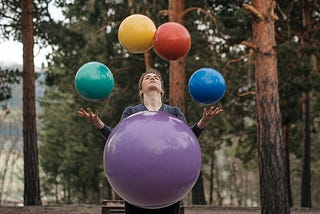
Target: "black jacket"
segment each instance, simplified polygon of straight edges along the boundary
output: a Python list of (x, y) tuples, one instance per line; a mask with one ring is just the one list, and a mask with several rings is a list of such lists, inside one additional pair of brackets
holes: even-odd
[[(167, 112), (171, 114), (179, 119), (183, 121), (187, 124), (187, 121), (185, 117), (179, 108), (175, 106), (171, 106), (166, 104), (162, 104), (161, 109), (160, 107), (159, 111)], [(148, 111), (144, 104), (137, 104), (139, 105), (126, 107), (122, 114), (121, 119), (121, 120), (135, 113), (143, 111)], [(112, 130), (109, 126), (105, 124), (105, 125), (102, 129), (98, 129), (99, 131), (106, 140), (107, 140)], [(198, 124), (194, 124), (191, 128), (196, 136), (199, 137), (203, 129), (201, 129), (196, 125)]]
[[(125, 210), (126, 214), (178, 214), (179, 212), (179, 206), (180, 202), (179, 201), (167, 207), (162, 208), (158, 209), (148, 209), (140, 208), (130, 204), (127, 202), (125, 202)], [(162, 104), (161, 109), (160, 107), (159, 111), (167, 112), (171, 114), (179, 119), (183, 121), (187, 124), (186, 118), (185, 117), (179, 108), (175, 106), (171, 106), (166, 104)], [(139, 105), (126, 107), (122, 114), (121, 119), (121, 120), (135, 113), (143, 111), (148, 111), (144, 104), (137, 104)], [(105, 124), (105, 125), (102, 129), (98, 129), (105, 139), (107, 140), (112, 130), (110, 127)], [(191, 128), (196, 136), (199, 137), (203, 129), (200, 129), (195, 123)]]

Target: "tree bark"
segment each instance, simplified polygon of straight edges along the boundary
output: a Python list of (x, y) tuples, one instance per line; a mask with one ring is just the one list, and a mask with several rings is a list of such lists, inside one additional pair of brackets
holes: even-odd
[(210, 171), (210, 183), (209, 187), (210, 185), (209, 200), (209, 204), (212, 205), (213, 203), (213, 197), (214, 181), (214, 175), (213, 171), (214, 173), (215, 163), (215, 149), (213, 149), (211, 150), (211, 154)]
[[(151, 48), (150, 50), (146, 51), (144, 54), (144, 58), (146, 70), (151, 67), (153, 67), (152, 54)], [(150, 17), (151, 16), (150, 13), (149, 9), (147, 7), (145, 10), (146, 15)], [(147, 5), (148, 3), (148, 1), (146, 0), (144, 0), (144, 4)], [(129, 0), (132, 2), (130, 3), (132, 7), (133, 3), (133, 0)]]
[(285, 172), (287, 183), (287, 189), (289, 204), (291, 208), (293, 205), (291, 189), (290, 169), (290, 149), (289, 151), (290, 143), (290, 126), (289, 124), (285, 124), (283, 130), (284, 147), (285, 155)]
[(144, 58), (146, 70), (151, 67), (153, 67), (152, 59), (152, 55), (151, 50), (149, 50), (144, 53)]
[(254, 14), (253, 23), (253, 28), (254, 44), (256, 45), (255, 54), (256, 90), (257, 124), (258, 134), (257, 138), (258, 142), (259, 170), (260, 184), (261, 213), (269, 214), (278, 213), (290, 213), (290, 209), (287, 194), (287, 187), (286, 182), (284, 156), (281, 127), (281, 117), (279, 104), (278, 83), (277, 69), (275, 32), (274, 25), (274, 0), (253, 0), (251, 5), (255, 8), (259, 15)]
[[(303, 71), (305, 78), (304, 76), (306, 86), (302, 94), (302, 108), (303, 134), (304, 147), (303, 157), (301, 189), (301, 207), (312, 207), (311, 188), (311, 174), (310, 151), (310, 101), (309, 86), (308, 88), (309, 82), (309, 76), (310, 70), (307, 69)], [(308, 46), (310, 42), (310, 32), (312, 25), (312, 17), (311, 17), (309, 1), (307, 0), (303, 0), (302, 13), (303, 30), (302, 34), (301, 45), (304, 47)], [(308, 64), (301, 67), (312, 68), (310, 59), (312, 54), (308, 53), (302, 53), (305, 55), (305, 59), (302, 60), (302, 63)]]
[(206, 204), (205, 199), (205, 197), (203, 189), (203, 179), (202, 172), (200, 172), (200, 174), (195, 185), (192, 190), (192, 204), (199, 205), (204, 205)]
[[(184, 97), (185, 95), (185, 86), (186, 82), (185, 77), (185, 57), (178, 59), (170, 62), (169, 80), (170, 84), (169, 91), (169, 103), (173, 105), (178, 106), (181, 110), (183, 113), (185, 109)], [(173, 22), (177, 22), (178, 23), (183, 24), (183, 18), (184, 4), (183, 0), (169, 0), (169, 10), (168, 8), (169, 14), (169, 20)]]
[[(169, 82), (170, 83), (169, 90), (169, 103), (172, 105), (178, 106), (182, 112), (185, 112), (185, 104), (184, 99), (186, 86), (185, 63), (185, 57), (172, 61), (170, 61)], [(168, 7), (169, 15), (169, 21), (175, 22), (183, 24), (184, 0), (168, 0), (169, 9)], [(202, 173), (200, 173), (199, 177), (195, 185), (192, 190), (192, 204), (206, 204), (203, 185)]]
[(302, 171), (301, 182), (301, 207), (311, 207), (312, 205), (311, 190), (311, 173), (310, 166), (311, 168), (310, 159), (310, 103), (309, 92), (305, 90), (302, 94), (302, 114), (304, 127), (303, 130), (303, 135), (304, 145)]
[(40, 190), (39, 177), (38, 154), (37, 140), (36, 119), (35, 96), (35, 76), (34, 72), (33, 49), (34, 44), (33, 33), (32, 10), (33, 4), (33, 0), (21, 0), (22, 16), (22, 31), (23, 53), (23, 120), (24, 162), (24, 205), (41, 205)]
[(178, 106), (183, 113), (185, 113), (185, 104), (184, 100), (185, 92), (185, 86), (186, 82), (185, 77), (185, 59), (179, 59), (174, 61), (170, 61), (169, 82), (170, 86), (169, 87), (169, 102), (171, 105)]

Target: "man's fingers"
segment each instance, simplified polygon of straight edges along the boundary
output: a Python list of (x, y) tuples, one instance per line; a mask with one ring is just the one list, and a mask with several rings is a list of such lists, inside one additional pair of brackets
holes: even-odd
[(88, 115), (89, 117), (93, 117), (94, 116), (92, 110), (89, 108), (87, 108)]
[(217, 114), (223, 111), (224, 110), (219, 107), (217, 107), (214, 112), (214, 114)]
[(208, 115), (212, 115), (214, 112), (216, 108), (215, 106), (211, 106), (207, 112), (205, 113)]
[(211, 113), (210, 111), (211, 114), (215, 112), (219, 107), (215, 106), (211, 106), (211, 109), (210, 107)]
[(83, 112), (79, 111), (77, 112), (78, 116), (83, 117), (87, 117), (87, 115)]
[(206, 116), (207, 112), (207, 110), (205, 106), (203, 109), (203, 117)]
[(208, 112), (207, 111), (207, 116), (210, 117), (211, 117), (221, 112), (222, 111), (224, 111), (218, 106), (211, 106)]

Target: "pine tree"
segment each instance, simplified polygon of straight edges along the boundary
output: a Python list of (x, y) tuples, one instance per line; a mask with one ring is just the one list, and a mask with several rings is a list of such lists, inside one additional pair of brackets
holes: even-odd
[(24, 150), (24, 181), (25, 185), (24, 194), (24, 204), (27, 205), (41, 205), (41, 203), (39, 173), (38, 155), (37, 138), (35, 95), (35, 79), (33, 55), (33, 46), (34, 42), (33, 35), (33, 18), (32, 14), (33, 2), (32, 0), (21, 1), (22, 17), (21, 15), (22, 25), (22, 33), (21, 31), (23, 46), (23, 128)]
[(278, 87), (277, 64), (275, 46), (276, 48), (275, 33), (275, 20), (274, 11), (275, 3), (271, 1), (254, 0), (251, 5), (243, 5), (255, 16), (252, 18), (253, 26), (253, 38), (255, 55), (256, 87), (256, 101), (257, 111), (258, 133), (258, 145), (260, 180), (261, 213), (290, 213), (289, 205), (288, 201), (286, 180), (284, 166), (284, 157), (281, 127), (281, 119), (279, 103)]

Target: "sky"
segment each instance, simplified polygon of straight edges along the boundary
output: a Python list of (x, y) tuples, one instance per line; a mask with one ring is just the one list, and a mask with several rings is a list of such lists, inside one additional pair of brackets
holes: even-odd
[[(15, 41), (12, 40), (8, 41), (3, 38), (0, 37), (0, 65), (13, 64), (22, 64), (23, 62), (23, 47), (22, 43)], [(40, 68), (42, 67), (42, 64), (47, 65), (47, 62), (45, 58), (46, 55), (51, 52), (51, 48), (49, 47), (39, 49), (41, 48), (35, 44), (34, 49), (34, 59), (35, 67)], [(53, 18), (57, 20), (63, 20), (63, 16), (61, 11), (52, 4), (54, 3), (50, 3), (49, 7), (49, 11)]]
[[(14, 41), (2, 41), (4, 40), (0, 41), (0, 61), (1, 65), (10, 64), (22, 64), (23, 60), (23, 56), (22, 52), (23, 48), (22, 43)], [(39, 67), (40, 68), (42, 64), (47, 65), (45, 57), (46, 54), (50, 53), (50, 48), (39, 50), (39, 46), (35, 46), (34, 49), (34, 59), (35, 67)]]

